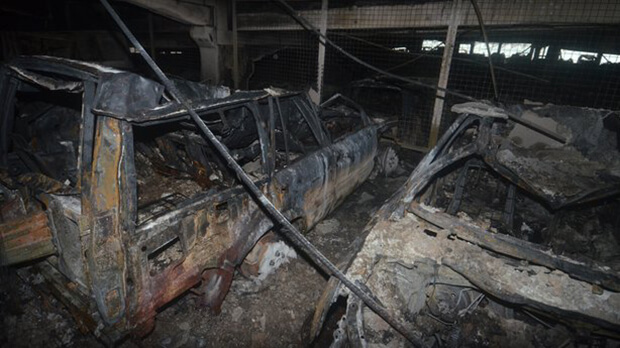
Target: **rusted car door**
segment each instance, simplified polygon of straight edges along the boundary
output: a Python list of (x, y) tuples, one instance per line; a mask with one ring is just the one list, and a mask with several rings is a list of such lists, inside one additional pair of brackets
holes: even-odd
[[(313, 120), (315, 124), (309, 122), (310, 127), (316, 128), (315, 133), (321, 132), (328, 143), (292, 165), (277, 172), (275, 176), (275, 194), (285, 200), (280, 205), (294, 211), (290, 214), (293, 219), (303, 216), (304, 228), (310, 228), (324, 217), (371, 174), (374, 164), (374, 159), (377, 148), (377, 127), (371, 123), (365, 113), (362, 111), (350, 116), (353, 125), (340, 125), (346, 128), (339, 132), (328, 132), (326, 127), (331, 122), (338, 122), (338, 120), (327, 121), (328, 117), (323, 114), (322, 120)], [(300, 110), (308, 110), (313, 107), (309, 102), (299, 101), (305, 105)], [(334, 103), (335, 99), (322, 106), (326, 108)], [(306, 120), (312, 117), (315, 113), (307, 112)]]

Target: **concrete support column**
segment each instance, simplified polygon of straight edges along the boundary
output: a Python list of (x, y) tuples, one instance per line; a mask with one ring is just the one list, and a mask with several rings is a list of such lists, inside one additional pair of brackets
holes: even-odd
[[(200, 50), (201, 66), (201, 80), (205, 82), (217, 85), (222, 83), (223, 74), (226, 69), (234, 70), (234, 66), (225, 66), (223, 58), (224, 51), (221, 47), (233, 45), (233, 33), (231, 20), (234, 15), (233, 7), (233, 3), (227, 0), (210, 0), (205, 2), (210, 6), (212, 17), (206, 21), (207, 25), (201, 26), (195, 26), (190, 29), (190, 35), (197, 44)], [(228, 57), (232, 58), (229, 52)]]
[(232, 0), (232, 26), (233, 56), (233, 85), (235, 89), (239, 89), (239, 77), (240, 79), (239, 70), (239, 49), (238, 42), (237, 19), (237, 15), (236, 4), (237, 0)]
[[(456, 38), (457, 31), (462, 17), (462, 0), (453, 0), (453, 4), (451, 14), (448, 30), (445, 42), (445, 46), (438, 83), (438, 87), (444, 89), (447, 87), (451, 64)], [(432, 120), (428, 145), (428, 149), (432, 149), (435, 145), (437, 141), (444, 107), (445, 97), (445, 92), (441, 91), (437, 91)]]
[(201, 81), (215, 85), (220, 83), (221, 77), (220, 49), (216, 41), (217, 35), (216, 37), (215, 27), (201, 26), (199, 27), (192, 27), (190, 30), (190, 35), (197, 44), (200, 50), (201, 72)]
[[(318, 96), (317, 100), (313, 100), (316, 104), (320, 104), (322, 99), (323, 87), (323, 81), (325, 61), (325, 44), (326, 44), (322, 38), (319, 39), (318, 55), (318, 59), (317, 84), (317, 92)], [(328, 0), (322, 0), (321, 19), (320, 31), (322, 35), (326, 35), (327, 31), (328, 13)]]

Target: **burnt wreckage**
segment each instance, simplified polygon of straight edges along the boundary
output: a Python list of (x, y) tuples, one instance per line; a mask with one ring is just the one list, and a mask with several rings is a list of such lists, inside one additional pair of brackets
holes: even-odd
[[(345, 272), (351, 279), (367, 286), (386, 308), (405, 321), (407, 327), (418, 335), (419, 341), (428, 346), (524, 346), (551, 347), (588, 345), (604, 346), (607, 339), (618, 341), (620, 329), (620, 220), (619, 216), (620, 164), (617, 114), (609, 111), (560, 106), (516, 106), (508, 111), (476, 103), (466, 103), (452, 108), (461, 115), (442, 137), (437, 146), (426, 155), (404, 185), (377, 213), (365, 229), (366, 241), (351, 257)], [(408, 342), (333, 278), (317, 306), (312, 324), (312, 337), (320, 340), (333, 336), (333, 346), (409, 346)], [(564, 141), (559, 141), (521, 124), (533, 125)]]
[[(113, 342), (129, 332), (140, 335), (151, 331), (157, 309), (190, 289), (202, 295), (204, 303), (217, 311), (229, 288), (235, 270), (261, 238), (274, 239), (273, 235), (266, 235), (273, 227), (273, 221), (259, 208), (191, 122), (186, 109), (169, 98), (160, 84), (134, 74), (87, 63), (52, 57), (22, 57), (2, 67), (0, 78), (0, 96), (3, 101), (0, 134), (0, 165), (2, 260), (3, 265), (39, 260), (34, 266), (84, 329), (93, 331), (105, 340)], [(355, 103), (339, 95), (317, 107), (302, 93), (273, 90), (229, 92), (227, 88), (206, 86), (186, 81), (175, 81), (175, 85), (189, 97), (193, 108), (280, 211), (302, 230), (312, 227), (368, 177), (373, 169), (380, 126), (369, 118)], [(245, 270), (257, 272), (260, 253)]]

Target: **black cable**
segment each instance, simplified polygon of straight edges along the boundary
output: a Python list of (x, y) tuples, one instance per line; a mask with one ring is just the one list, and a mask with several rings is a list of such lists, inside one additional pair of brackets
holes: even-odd
[[(389, 72), (376, 67), (366, 62), (346, 51), (331, 40), (327, 36), (323, 34), (307, 20), (301, 16), (284, 0), (272, 0), (277, 2), (285, 8), (289, 15), (305, 29), (315, 34), (320, 38), (319, 42), (324, 45), (328, 44), (345, 56), (357, 63), (371, 70), (388, 77), (415, 85), (428, 88), (437, 91), (441, 91), (447, 94), (459, 97), (469, 101), (483, 103), (482, 101), (467, 95), (449, 90), (441, 87), (406, 78)], [(565, 137), (553, 131), (544, 128), (530, 121), (526, 120), (507, 110), (504, 111), (508, 118), (550, 138), (565, 144), (567, 141)]]
[(378, 315), (416, 346), (423, 346), (421, 340), (417, 337), (400, 322), (393, 317), (375, 298), (350, 280), (309, 241), (303, 236), (273, 204), (254, 183), (248, 175), (234, 159), (227, 150), (223, 144), (219, 141), (189, 104), (185, 98), (149, 55), (112, 7), (107, 0), (100, 0), (104, 7), (133, 45), (162, 82), (174, 100), (185, 107), (193, 120), (209, 141), (216, 149), (246, 188), (258, 202), (260, 206), (266, 210), (273, 219), (284, 228), (279, 229), (295, 246), (303, 251), (319, 266), (327, 273), (337, 278), (350, 290)]

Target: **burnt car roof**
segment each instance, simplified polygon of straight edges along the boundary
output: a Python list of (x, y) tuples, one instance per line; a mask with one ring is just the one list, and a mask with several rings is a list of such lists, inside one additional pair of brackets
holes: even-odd
[[(451, 155), (459, 160), (470, 157), (477, 157), (507, 180), (542, 200), (553, 210), (602, 199), (620, 193), (620, 157), (617, 146), (617, 134), (603, 127), (604, 118), (616, 114), (609, 110), (598, 110), (586, 108), (547, 105), (538, 107), (522, 108), (518, 111), (522, 118), (531, 118), (539, 125), (559, 131), (567, 137), (567, 143), (563, 144), (519, 124), (506, 122), (504, 117), (487, 117), (486, 107), (483, 116), (473, 114), (463, 114), (460, 120), (454, 123), (446, 133), (458, 134), (473, 123), (489, 123), (484, 129), (487, 134), (481, 134), (477, 141), (459, 149), (462, 153)], [(430, 165), (431, 159), (439, 159), (432, 166), (438, 168), (442, 152), (446, 150), (441, 143), (429, 153), (426, 165)], [(419, 191), (410, 179), (406, 201), (410, 202)], [(580, 121), (576, 114), (583, 115)], [(586, 136), (590, 133), (595, 136)]]
[[(163, 86), (157, 82), (133, 73), (103, 66), (98, 64), (50, 56), (20, 56), (6, 66), (24, 81), (49, 90), (63, 90), (67, 92), (80, 93), (83, 88), (83, 83), (95, 82), (99, 84), (98, 100), (92, 109), (97, 114), (122, 119), (137, 124), (150, 124), (176, 121), (189, 118), (189, 113), (182, 105), (165, 97)], [(174, 81), (178, 84), (192, 84), (191, 88), (198, 85), (211, 89), (202, 96), (190, 92), (190, 104), (196, 112), (203, 114), (213, 110), (239, 106), (245, 103), (261, 100), (271, 96), (286, 97), (303, 94), (298, 91), (287, 91), (276, 89), (269, 89), (250, 91), (237, 91), (231, 94), (226, 87), (216, 86), (207, 86), (187, 81)]]

